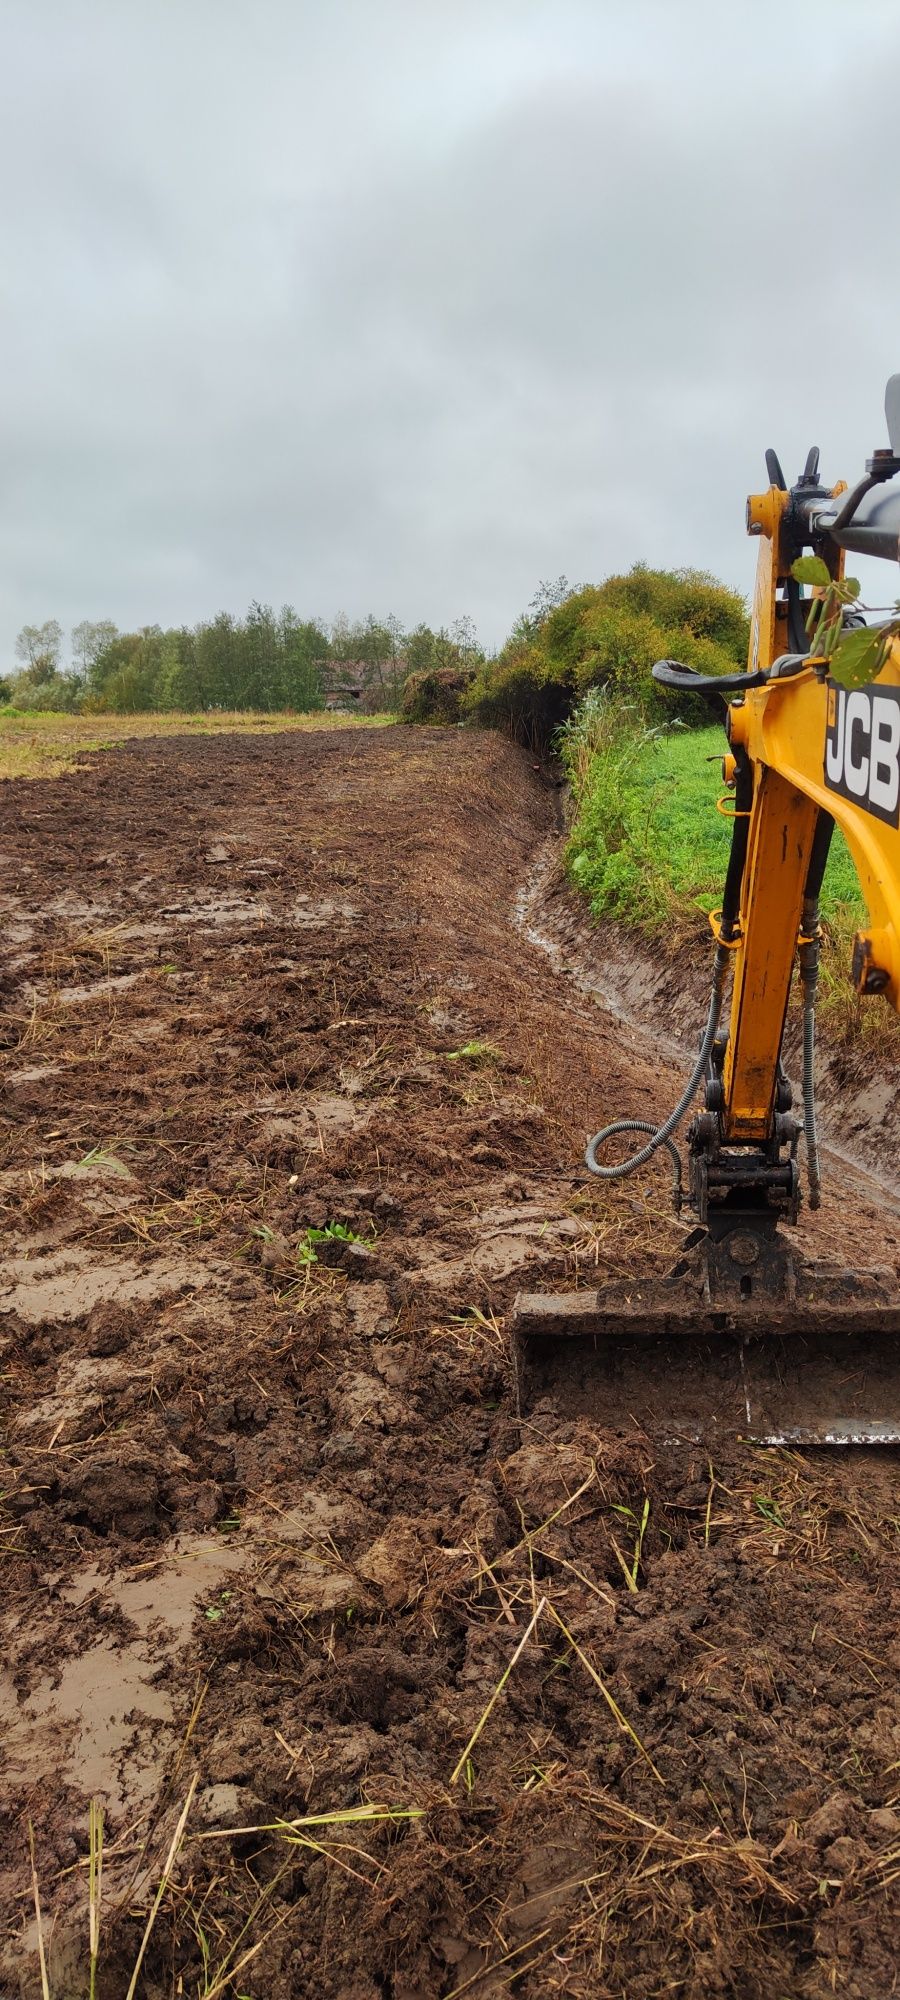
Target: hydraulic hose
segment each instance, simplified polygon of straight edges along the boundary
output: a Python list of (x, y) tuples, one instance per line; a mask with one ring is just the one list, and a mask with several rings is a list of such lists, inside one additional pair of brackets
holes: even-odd
[[(662, 1145), (678, 1160), (677, 1152), (670, 1137), (687, 1110), (706, 1072), (719, 1024), (728, 962), (728, 949), (721, 943), (717, 943), (708, 1016), (696, 1063), (677, 1105), (663, 1124), (655, 1128), (645, 1121), (619, 1120), (601, 1129), (590, 1140), (584, 1157), (590, 1173), (605, 1181), (625, 1177), (642, 1167)], [(610, 1138), (623, 1131), (646, 1131), (651, 1135), (647, 1143), (624, 1161), (615, 1165), (603, 1166), (597, 1161), (597, 1152)], [(675, 1178), (676, 1193), (680, 1193), (680, 1161)]]
[[(682, 1170), (681, 1159), (674, 1141), (649, 1121), (637, 1119), (621, 1119), (605, 1127), (591, 1139), (585, 1158), (590, 1171), (601, 1178), (617, 1178), (629, 1173), (661, 1146), (665, 1146), (672, 1163), (675, 1210), (681, 1207)], [(595, 1149), (613, 1136), (625, 1132), (644, 1132), (652, 1135), (653, 1143), (622, 1164), (611, 1167), (602, 1167), (596, 1163)]]
[(734, 939), (738, 928), (741, 892), (749, 838), (749, 828), (754, 789), (753, 768), (744, 746), (737, 746), (735, 752), (736, 769), (735, 778), (735, 808), (729, 857), (724, 888), (721, 916), (721, 936), (726, 942)]
[[(729, 954), (728, 947), (737, 932), (742, 881), (746, 860), (750, 816), (753, 798), (753, 769), (744, 747), (736, 747), (735, 806), (730, 855), (725, 883), (708, 1016), (695, 1067), (673, 1112), (659, 1128), (640, 1120), (616, 1120), (593, 1135), (584, 1156), (589, 1172), (604, 1180), (620, 1179), (642, 1167), (662, 1145), (666, 1147), (674, 1163), (674, 1195), (676, 1210), (681, 1204), (681, 1162), (670, 1136), (684, 1116), (706, 1071), (719, 1025)], [(597, 1151), (612, 1137), (624, 1131), (644, 1131), (650, 1134), (648, 1143), (624, 1161), (612, 1166), (599, 1165)]]
[(815, 1030), (815, 1011), (818, 971), (819, 946), (817, 940), (800, 947), (801, 978), (803, 989), (803, 1109), (807, 1156), (808, 1199), (810, 1210), (818, 1210), (821, 1202), (821, 1180), (816, 1118), (814, 1074)]
[(802, 1035), (803, 1053), (802, 1085), (804, 1128), (807, 1156), (808, 1199), (811, 1210), (818, 1210), (821, 1202), (821, 1178), (816, 1119), (814, 1064), (815, 1052), (815, 1016), (820, 954), (819, 897), (834, 828), (833, 816), (820, 810), (816, 825), (805, 887), (802, 914), (802, 941), (798, 953), (803, 999)]

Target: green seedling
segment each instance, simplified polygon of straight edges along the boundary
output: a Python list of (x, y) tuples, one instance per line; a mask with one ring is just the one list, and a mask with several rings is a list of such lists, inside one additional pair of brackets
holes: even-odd
[(453, 1062), (459, 1061), (486, 1062), (503, 1060), (502, 1051), (489, 1041), (474, 1040), (451, 1052), (444, 1052), (444, 1059)]
[(538, 1765), (534, 1765), (528, 1777), (523, 1786), (525, 1792), (539, 1788), (550, 1781), (550, 1774)]
[(308, 1228), (298, 1246), (295, 1254), (297, 1263), (302, 1269), (318, 1263), (316, 1245), (335, 1241), (353, 1244), (361, 1243), (367, 1248), (372, 1247), (375, 1239), (374, 1232), (370, 1237), (365, 1237), (355, 1232), (348, 1226), (339, 1222), (327, 1223), (323, 1228)]
[[(104, 1814), (99, 1799), (90, 1800), (88, 1840), (88, 1914), (89, 1936), (88, 2000), (96, 2000), (100, 1947), (101, 1901), (104, 1846)], [(135, 2000), (142, 1966), (160, 1908), (171, 1882), (174, 1866), (182, 1846), (187, 1822), (198, 1784), (198, 1773), (191, 1780), (166, 1856), (123, 2000)], [(32, 1892), (34, 1906), (41, 2000), (59, 2000), (59, 1994), (51, 1995), (39, 1886), (35, 1860), (33, 1827), (29, 1819), (27, 1826)], [(124, 1988), (116, 1981), (116, 1991), (121, 1994)]]
[(358, 1242), (364, 1239), (343, 1223), (334, 1222), (326, 1225), (322, 1229), (309, 1228), (306, 1233), (306, 1240), (311, 1243), (335, 1240), (350, 1242)]
[(650, 1511), (650, 1498), (645, 1496), (640, 1522), (635, 1542), (632, 1569), (632, 1580), (636, 1586), (638, 1570), (641, 1563), (644, 1537), (648, 1523)]
[(127, 1166), (110, 1150), (100, 1145), (93, 1148), (75, 1163), (74, 1172), (88, 1172), (92, 1167), (100, 1166), (123, 1178), (130, 1178), (130, 1172)]
[(754, 1504), (757, 1510), (769, 1525), (783, 1527), (787, 1525), (784, 1517), (777, 1503), (769, 1497), (764, 1495), (754, 1495)]
[(486, 1315), (479, 1306), (470, 1306), (460, 1313), (450, 1315), (450, 1323), (454, 1325), (467, 1326), (479, 1325), (492, 1334), (497, 1335), (501, 1332), (496, 1317), (492, 1314)]
[(640, 1522), (631, 1508), (624, 1504), (614, 1504), (612, 1510), (635, 1525), (635, 1538), (631, 1565), (627, 1563), (618, 1546), (615, 1537), (611, 1537), (613, 1548), (623, 1572), (628, 1590), (637, 1594), (638, 1586), (637, 1579), (642, 1557), (643, 1542), (650, 1515), (650, 1500), (648, 1495), (644, 1501)]

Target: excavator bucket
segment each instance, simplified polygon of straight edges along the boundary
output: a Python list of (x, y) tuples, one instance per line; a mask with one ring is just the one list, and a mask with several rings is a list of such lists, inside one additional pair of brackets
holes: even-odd
[(834, 1271), (796, 1261), (779, 1241), (777, 1268), (747, 1289), (722, 1274), (720, 1247), (707, 1243), (689, 1254), (669, 1276), (636, 1283), (627, 1293), (621, 1285), (561, 1294), (519, 1293), (512, 1312), (517, 1391), (522, 1413), (549, 1406), (562, 1417), (586, 1414), (613, 1430), (637, 1425), (653, 1437), (710, 1444), (729, 1435), (767, 1446), (891, 1445), (900, 1443), (900, 1299), (887, 1273)]

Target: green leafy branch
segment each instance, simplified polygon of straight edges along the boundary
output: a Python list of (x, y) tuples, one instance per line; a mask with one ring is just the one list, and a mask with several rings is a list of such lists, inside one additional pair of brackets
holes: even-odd
[(835, 581), (821, 557), (810, 555), (798, 558), (792, 565), (791, 575), (799, 583), (812, 585), (816, 593), (809, 601), (805, 625), (812, 652), (827, 661), (831, 676), (846, 688), (860, 687), (874, 680), (884, 666), (894, 639), (900, 635), (900, 603), (892, 606), (892, 616), (877, 628), (867, 626), (845, 629), (843, 623), (844, 607), (858, 603), (861, 585), (857, 578)]

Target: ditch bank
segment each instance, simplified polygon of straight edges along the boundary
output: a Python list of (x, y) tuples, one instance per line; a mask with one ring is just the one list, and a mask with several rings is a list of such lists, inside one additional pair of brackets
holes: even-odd
[[(711, 951), (702, 941), (698, 946), (647, 941), (638, 930), (606, 919), (597, 922), (568, 879), (564, 864), (564, 840), (558, 832), (543, 843), (516, 898), (516, 918), (526, 938), (545, 953), (558, 974), (615, 1019), (651, 1061), (660, 1056), (689, 1070), (708, 1010)], [(850, 1039), (834, 1043), (820, 1029), (816, 1049), (816, 1097), (823, 1168), (827, 1173), (829, 1157), (842, 1185), (849, 1167), (868, 1188), (870, 1197), (900, 1208), (900, 1067), (891, 1048), (884, 1054), (874, 1033), (855, 1046)], [(786, 1066), (793, 1083), (795, 1107), (801, 1104), (802, 1057), (799, 1024), (792, 1012), (788, 1020), (785, 1047)], [(660, 1123), (672, 1105), (661, 1101), (656, 1110)], [(878, 997), (863, 1004), (887, 1009), (887, 1003)], [(627, 1117), (633, 1108), (623, 1103), (617, 1115)]]

